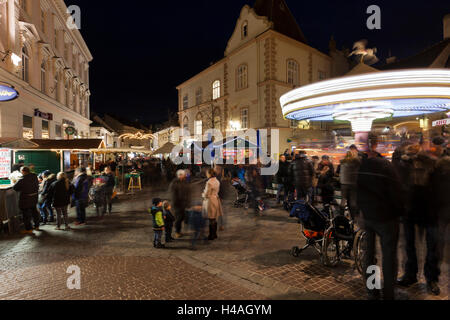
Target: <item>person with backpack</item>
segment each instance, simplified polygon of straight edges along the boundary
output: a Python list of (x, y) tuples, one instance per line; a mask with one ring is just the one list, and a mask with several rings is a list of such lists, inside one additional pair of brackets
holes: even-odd
[(73, 199), (75, 203), (77, 215), (77, 220), (74, 225), (86, 225), (86, 209), (88, 205), (89, 193), (90, 186), (89, 179), (86, 172), (86, 168), (81, 167), (77, 169), (75, 173), (75, 177), (73, 183), (74, 190)]

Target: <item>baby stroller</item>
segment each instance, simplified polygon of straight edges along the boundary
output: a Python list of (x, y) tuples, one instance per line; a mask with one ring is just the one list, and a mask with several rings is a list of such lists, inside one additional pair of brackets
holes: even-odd
[(314, 247), (319, 254), (322, 255), (322, 246), (325, 234), (330, 225), (330, 222), (328, 214), (319, 210), (304, 200), (300, 200), (292, 203), (292, 209), (290, 215), (292, 217), (297, 217), (301, 226), (301, 232), (306, 241), (306, 245), (302, 248), (296, 247), (292, 248), (291, 253), (294, 257), (298, 257), (302, 252), (310, 247)]
[(237, 193), (237, 198), (234, 204), (235, 209), (236, 208), (241, 208), (243, 207), (247, 208), (248, 206), (249, 195), (250, 193), (240, 179), (237, 178), (233, 178), (235, 179), (232, 179), (232, 186), (236, 189)]

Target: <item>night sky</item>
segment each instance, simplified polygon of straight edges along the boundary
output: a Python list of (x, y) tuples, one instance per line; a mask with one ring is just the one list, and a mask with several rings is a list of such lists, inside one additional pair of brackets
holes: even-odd
[[(232, 34), (241, 9), (246, 4), (253, 6), (255, 0), (232, 0), (216, 1), (212, 0), (142, 1), (133, 0), (121, 1), (66, 0), (66, 5), (79, 5), (82, 11), (81, 32), (94, 57), (90, 68), (91, 110), (98, 113), (111, 113), (147, 123), (165, 122), (168, 109), (177, 111), (177, 92), (175, 87), (204, 69), (212, 62), (220, 60), (223, 56), (228, 40)], [(352, 46), (355, 41), (367, 38), (370, 47), (378, 47), (378, 56), (383, 60), (391, 53), (399, 58), (410, 56), (442, 40), (442, 17), (450, 11), (450, 1), (446, 0), (383, 0), (317, 0), (313, 1), (295, 0), (286, 0), (311, 46), (328, 53), (329, 37), (333, 34), (339, 48)], [(382, 13), (382, 30), (367, 30), (366, 21), (369, 16), (366, 12), (368, 5), (380, 5)]]

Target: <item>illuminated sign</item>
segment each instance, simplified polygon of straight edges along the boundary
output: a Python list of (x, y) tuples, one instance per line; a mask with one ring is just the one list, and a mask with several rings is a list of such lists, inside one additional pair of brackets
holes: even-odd
[(12, 87), (4, 85), (0, 85), (0, 102), (10, 101), (16, 99), (19, 95), (17, 91)]
[(0, 178), (8, 178), (11, 173), (11, 150), (9, 149), (0, 149)]
[(433, 123), (433, 127), (439, 126), (443, 126), (450, 125), (450, 117), (449, 119), (445, 119), (437, 121), (434, 121)]
[(34, 116), (37, 117), (43, 118), (43, 119), (51, 121), (53, 120), (53, 114), (49, 113), (44, 113), (39, 110), (40, 109), (35, 109), (34, 112)]

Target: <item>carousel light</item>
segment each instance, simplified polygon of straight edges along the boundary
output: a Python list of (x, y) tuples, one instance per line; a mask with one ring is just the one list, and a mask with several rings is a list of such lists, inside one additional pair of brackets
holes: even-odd
[(331, 121), (336, 120), (350, 121), (354, 130), (369, 132), (374, 120), (390, 117), (404, 117), (446, 111), (450, 110), (450, 70), (431, 69), (419, 70), (421, 69), (390, 72), (377, 72), (369, 74), (345, 77), (321, 82), (293, 90), (282, 96), (280, 100), (284, 117), (293, 120)]

